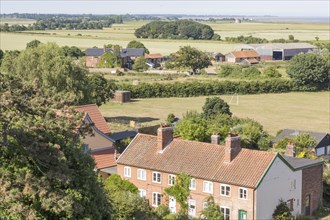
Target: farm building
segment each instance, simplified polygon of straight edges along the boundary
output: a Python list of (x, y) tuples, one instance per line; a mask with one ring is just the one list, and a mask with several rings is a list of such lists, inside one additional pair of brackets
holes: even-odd
[(259, 53), (262, 60), (289, 60), (295, 55), (302, 53), (306, 53), (310, 51), (312, 51), (317, 48), (316, 47), (310, 44), (306, 43), (271, 43), (267, 44), (247, 44), (242, 46), (240, 50), (254, 50), (258, 52), (256, 53)]
[(254, 64), (259, 62), (260, 60), (260, 56), (256, 51), (252, 50), (243, 50), (241, 51), (235, 51), (231, 52), (225, 56), (226, 61), (230, 63), (241, 63)]
[(164, 60), (164, 58), (161, 54), (157, 53), (158, 54), (145, 54), (144, 56), (147, 61), (147, 65), (150, 67), (154, 68), (155, 67), (159, 67)]

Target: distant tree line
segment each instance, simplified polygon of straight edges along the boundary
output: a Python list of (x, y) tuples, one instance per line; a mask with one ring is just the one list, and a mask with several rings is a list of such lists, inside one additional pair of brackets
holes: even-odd
[[(15, 24), (16, 25), (10, 25), (7, 23), (0, 25), (0, 31), (7, 32), (21, 31), (32, 30), (48, 30), (65, 29), (69, 30), (76, 29), (74, 30), (93, 29), (102, 29), (106, 27), (111, 27), (112, 24), (117, 23), (123, 23), (122, 17), (117, 15), (115, 16), (104, 16), (100, 17), (92, 16), (88, 17), (82, 16), (78, 17), (58, 16), (51, 17), (38, 17), (35, 23), (27, 25), (28, 26)], [(30, 18), (29, 15), (25, 17)], [(34, 16), (30, 16), (33, 18)]]
[(241, 36), (233, 37), (225, 37), (225, 41), (231, 42), (234, 43), (243, 43), (247, 44), (256, 43), (260, 44), (263, 43), (288, 43), (299, 42), (299, 40), (298, 39), (294, 39), (294, 36), (289, 34), (288, 39), (281, 38), (279, 39), (268, 40), (264, 38), (253, 37), (252, 35), (248, 36), (239, 35)]
[(197, 39), (208, 40), (213, 38), (214, 32), (210, 26), (196, 22), (188, 20), (178, 20), (174, 21), (153, 21), (145, 25), (140, 28), (136, 29), (135, 34), (136, 38), (150, 38), (155, 39), (153, 38), (166, 39)]

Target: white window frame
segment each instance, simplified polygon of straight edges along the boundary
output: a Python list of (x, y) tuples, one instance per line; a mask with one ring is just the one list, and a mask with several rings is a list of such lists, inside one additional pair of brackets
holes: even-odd
[[(223, 219), (226, 220), (230, 220), (230, 216), (231, 212), (230, 208), (225, 206), (220, 206), (221, 213), (223, 214)], [(228, 209), (229, 211), (229, 216), (227, 216), (227, 215), (224, 211), (223, 213), (221, 209), (225, 209), (224, 210)]]
[[(248, 189), (247, 188), (239, 187), (239, 198), (242, 199), (247, 200), (248, 198)], [(241, 190), (243, 190), (243, 196), (244, 194), (244, 190), (246, 192), (245, 195), (246, 193), (246, 198), (242, 197), (241, 196)]]
[(131, 167), (125, 166), (124, 169), (124, 177), (131, 177)]
[[(192, 190), (196, 190), (196, 179), (195, 178), (191, 178), (190, 180), (189, 189)], [(194, 184), (192, 184), (193, 181)]]
[(140, 180), (146, 180), (146, 170), (142, 169), (137, 169), (137, 179)]
[[(158, 192), (152, 192), (152, 206), (154, 207), (158, 207), (161, 203), (161, 194)], [(158, 198), (155, 198), (155, 196), (158, 197), (158, 195), (160, 199), (159, 204), (157, 204), (158, 202)]]
[(144, 189), (138, 189), (139, 191), (140, 198), (141, 197), (145, 198), (146, 196), (146, 190)]
[(172, 174), (169, 174), (168, 177), (168, 185), (172, 185), (171, 186), (175, 184), (176, 179), (176, 175)]
[[(213, 182), (209, 181), (203, 181), (203, 192), (213, 194)], [(206, 183), (208, 186), (207, 192), (205, 189)], [(210, 192), (209, 189), (209, 188), (211, 188)]]
[[(161, 183), (161, 173), (159, 172), (153, 172), (152, 175), (152, 182), (157, 183)], [(159, 175), (159, 181), (156, 180), (158, 179), (157, 176), (155, 181), (154, 177), (155, 173), (157, 175)]]
[[(226, 184), (220, 184), (220, 194), (221, 196), (230, 197), (231, 195), (231, 186)], [(227, 196), (227, 189), (229, 186), (229, 192)], [(222, 189), (224, 186), (224, 193), (223, 195)]]

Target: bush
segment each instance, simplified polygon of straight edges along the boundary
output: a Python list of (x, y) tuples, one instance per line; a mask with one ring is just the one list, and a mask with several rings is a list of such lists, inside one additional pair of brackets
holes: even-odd
[(278, 93), (294, 91), (302, 91), (294, 82), (290, 80), (280, 79), (271, 79), (267, 80), (241, 81), (209, 81), (201, 82), (196, 80), (182, 83), (181, 82), (169, 83), (140, 83), (139, 85), (135, 85), (124, 83), (117, 85), (119, 90), (127, 90), (131, 91), (132, 98), (146, 98), (179, 97), (190, 97), (203, 96), (218, 95), (238, 93), (241, 94), (249, 94), (272, 93)]
[(244, 69), (243, 70), (243, 77), (246, 78), (253, 78), (258, 77), (262, 74), (261, 73), (256, 67), (252, 66), (248, 67)]
[(268, 66), (270, 67), (266, 67), (263, 73), (264, 73), (265, 76), (271, 78), (278, 78), (282, 76), (276, 68), (277, 67), (272, 66)]
[(220, 69), (219, 74), (221, 77), (236, 76), (240, 76), (242, 72), (242, 67), (238, 65), (226, 64), (224, 65), (222, 65)]
[(288, 220), (293, 219), (293, 217), (290, 211), (288, 206), (287, 205), (283, 200), (280, 200), (280, 202), (276, 207), (274, 211), (273, 215), (272, 215), (275, 220)]

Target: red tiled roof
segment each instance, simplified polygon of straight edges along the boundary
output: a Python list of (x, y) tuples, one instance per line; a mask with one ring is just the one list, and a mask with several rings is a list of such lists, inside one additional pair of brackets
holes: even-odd
[(254, 64), (252, 63), (257, 63), (260, 62), (256, 59), (254, 58), (250, 58), (246, 60), (249, 61), (247, 62)]
[[(116, 166), (115, 151), (114, 147), (110, 148), (93, 152), (91, 152), (91, 156), (95, 159), (97, 169), (101, 169), (109, 167)], [(119, 157), (119, 153), (117, 151), (117, 158)]]
[(245, 58), (256, 57), (260, 57), (260, 56), (256, 51), (252, 50), (244, 50), (240, 51), (234, 51), (230, 53), (232, 54), (237, 58)]
[(86, 105), (76, 106), (75, 109), (80, 112), (83, 112), (89, 116), (93, 122), (96, 128), (106, 134), (110, 133), (110, 129), (104, 118), (98, 108), (97, 105), (93, 104), (89, 105)]
[(199, 142), (174, 139), (165, 149), (162, 153), (157, 152), (157, 137), (143, 134), (138, 134), (134, 140), (130, 144), (118, 160), (117, 163), (126, 165), (175, 174), (181, 173), (185, 173), (197, 178), (218, 182), (255, 188), (265, 172), (275, 158), (277, 154), (273, 152), (269, 152), (246, 149), (242, 149), (238, 155), (229, 163), (224, 163), (225, 146)]
[(162, 55), (158, 53), (156, 54), (145, 54), (145, 58), (155, 59), (160, 58), (162, 58)]

